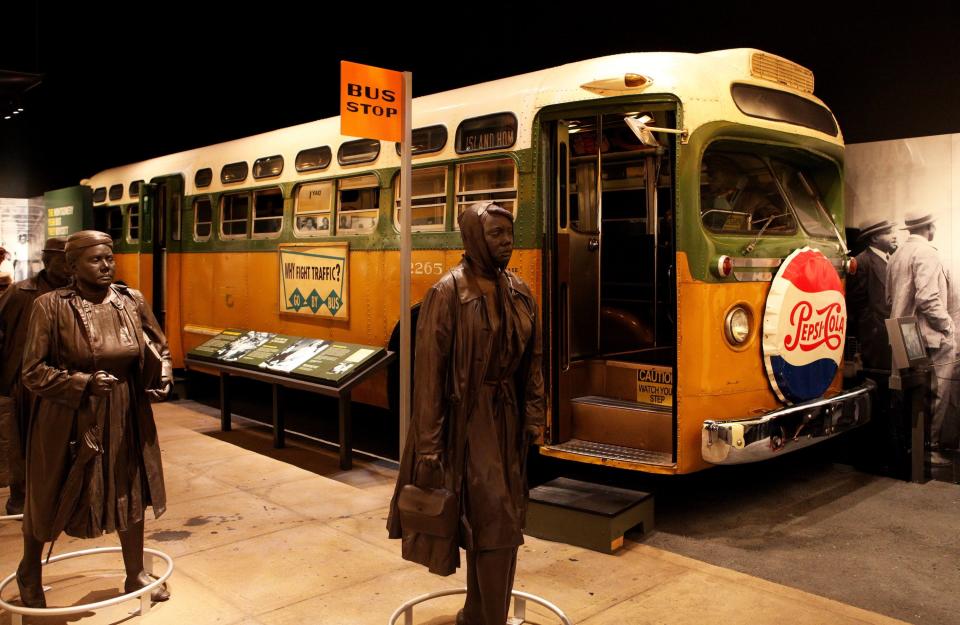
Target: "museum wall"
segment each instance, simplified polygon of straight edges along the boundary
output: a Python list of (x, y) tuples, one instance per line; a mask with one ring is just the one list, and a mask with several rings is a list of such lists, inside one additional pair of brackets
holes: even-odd
[(39, 197), (29, 199), (0, 197), (0, 244), (11, 256), (10, 261), (14, 268), (13, 280), (22, 280), (32, 276), (41, 269), (41, 256), (46, 234), (46, 215), (43, 198)]
[[(957, 216), (960, 209), (960, 133), (933, 136), (854, 144), (848, 145), (846, 153), (846, 226), (855, 228), (884, 219), (890, 219), (902, 227), (905, 214), (912, 211), (930, 212), (938, 216), (937, 229), (933, 242), (954, 277), (960, 275), (960, 220)], [(906, 239), (907, 231), (897, 230), (898, 243)]]

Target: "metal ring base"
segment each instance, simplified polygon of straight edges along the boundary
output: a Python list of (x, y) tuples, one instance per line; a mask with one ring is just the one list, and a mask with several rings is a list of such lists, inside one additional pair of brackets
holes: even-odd
[[(0, 582), (0, 608), (12, 613), (11, 625), (22, 625), (22, 616), (63, 616), (77, 614), (96, 610), (139, 598), (140, 602), (140, 609), (132, 614), (141, 616), (146, 615), (151, 605), (150, 592), (166, 582), (172, 574), (174, 569), (173, 559), (161, 551), (150, 548), (144, 548), (144, 570), (150, 574), (152, 567), (152, 557), (156, 556), (165, 561), (167, 565), (166, 571), (151, 583), (135, 591), (102, 601), (74, 606), (51, 608), (33, 608), (12, 604), (2, 599), (3, 590), (16, 578), (16, 573), (10, 574)], [(107, 553), (122, 553), (122, 547), (100, 547), (57, 555), (44, 562), (44, 566), (60, 561), (83, 556)]]
[[(558, 616), (563, 625), (572, 625), (572, 622), (561, 609), (545, 599), (529, 593), (513, 590), (512, 595), (514, 599), (514, 615), (507, 618), (507, 625), (521, 625), (526, 622), (526, 602), (531, 601), (548, 609)], [(395, 625), (400, 616), (404, 617), (403, 625), (413, 625), (413, 606), (436, 598), (467, 593), (467, 588), (438, 591), (424, 594), (409, 600), (395, 610), (388, 621), (388, 625)]]

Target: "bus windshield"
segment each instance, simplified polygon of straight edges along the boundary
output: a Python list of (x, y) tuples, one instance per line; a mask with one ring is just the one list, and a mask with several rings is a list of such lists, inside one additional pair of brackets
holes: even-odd
[(763, 235), (795, 235), (799, 224), (808, 235), (816, 237), (834, 237), (833, 224), (821, 200), (810, 171), (802, 165), (779, 158), (753, 153), (718, 146), (707, 150), (702, 160), (700, 188), (701, 220), (709, 231), (720, 234)]
[(792, 206), (804, 229), (812, 236), (833, 237), (834, 233), (832, 222), (826, 212), (820, 200), (816, 189), (809, 175), (796, 166), (779, 160), (772, 160), (771, 164)]
[(740, 234), (755, 235), (760, 232), (773, 235), (789, 235), (797, 233), (796, 222), (767, 163), (756, 155), (739, 152), (731, 152), (709, 149), (704, 156), (701, 171), (701, 215), (704, 225), (712, 232), (726, 234)]

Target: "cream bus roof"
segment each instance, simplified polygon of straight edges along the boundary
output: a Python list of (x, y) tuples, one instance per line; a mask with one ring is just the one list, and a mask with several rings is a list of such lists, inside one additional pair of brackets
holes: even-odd
[[(514, 149), (530, 148), (534, 117), (541, 108), (556, 104), (597, 99), (614, 92), (595, 93), (583, 85), (619, 82), (622, 94), (673, 94), (683, 103), (683, 124), (689, 132), (710, 121), (725, 120), (816, 137), (840, 145), (843, 139), (799, 126), (744, 116), (732, 101), (729, 84), (736, 82), (782, 88), (819, 104), (823, 103), (812, 95), (813, 73), (787, 60), (753, 49), (734, 49), (697, 54), (683, 53), (630, 53), (591, 59), (430, 95), (414, 98), (413, 124), (415, 128), (444, 124), (450, 136), (442, 151), (414, 158), (414, 165), (455, 158), (455, 131), (462, 120), (493, 113), (513, 112), (519, 125)], [(183, 174), (186, 195), (260, 184), (271, 184), (328, 177), (400, 165), (394, 146), (384, 141), (376, 162), (340, 167), (335, 156), (340, 144), (355, 138), (340, 136), (337, 116), (105, 170), (82, 182), (94, 188), (123, 184), (123, 198), (111, 203), (129, 202), (128, 183), (168, 174)], [(255, 181), (250, 176), (245, 183), (222, 185), (219, 177), (221, 166), (243, 160), (251, 165), (255, 159), (282, 154), (285, 164), (281, 176)], [(328, 145), (334, 154), (330, 167), (322, 171), (298, 173), (293, 163), (301, 150)], [(209, 187), (197, 190), (193, 175), (202, 168), (213, 168), (213, 180)], [(643, 87), (623, 88), (624, 75), (633, 73), (650, 79)], [(792, 88), (758, 75), (757, 66), (764, 64), (776, 74), (775, 78), (800, 87)]]

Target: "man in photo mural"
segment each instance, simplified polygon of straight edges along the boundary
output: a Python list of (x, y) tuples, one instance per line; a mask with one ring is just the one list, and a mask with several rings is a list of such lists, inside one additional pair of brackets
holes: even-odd
[(956, 329), (952, 316), (951, 301), (957, 301), (949, 275), (936, 247), (931, 243), (936, 233), (935, 216), (930, 213), (908, 212), (905, 218), (905, 228), (910, 235), (891, 257), (887, 269), (888, 298), (891, 318), (916, 316), (928, 353), (934, 366), (930, 384), (930, 451), (926, 459), (933, 466), (945, 466), (951, 464), (951, 460), (940, 453), (942, 432), (950, 404), (954, 363), (956, 356)]
[(857, 272), (847, 278), (847, 298), (851, 327), (860, 343), (862, 361), (864, 368), (889, 371), (891, 364), (891, 352), (885, 322), (890, 316), (890, 305), (887, 299), (887, 268), (889, 257), (897, 248), (894, 222), (883, 220), (864, 225), (858, 238), (858, 243), (864, 243), (868, 246), (855, 257), (857, 264)]
[(895, 223), (887, 220), (873, 220), (861, 226), (856, 243), (867, 246), (856, 257), (857, 271), (847, 277), (846, 294), (850, 333), (857, 338), (865, 376), (877, 383), (876, 408), (869, 426), (865, 429), (866, 443), (861, 449), (869, 449), (862, 460), (877, 469), (894, 474), (898, 471), (907, 443), (908, 436), (901, 422), (890, 409), (890, 398), (888, 388), (891, 363), (891, 352), (885, 320), (890, 317), (890, 305), (887, 299), (887, 268), (889, 257), (896, 249)]
[[(526, 453), (532, 440), (540, 436), (545, 408), (540, 329), (536, 303), (528, 286), (506, 268), (513, 250), (513, 215), (491, 201), (471, 205), (460, 216), (459, 223), (465, 251), (462, 262), (442, 276), (426, 295), (418, 318), (411, 423), (387, 525), (391, 538), (402, 538), (402, 557), (427, 566), (432, 573), (449, 576), (460, 565), (459, 546), (467, 551), (467, 591), (464, 607), (457, 615), (457, 625), (502, 625), (506, 621), (527, 505)], [(418, 526), (405, 499), (413, 492), (442, 496), (442, 518)]]
[(24, 350), (28, 324), (33, 303), (40, 296), (57, 288), (66, 286), (70, 279), (64, 252), (66, 238), (55, 237), (47, 240), (42, 252), (43, 269), (36, 276), (13, 284), (0, 300), (0, 457), (0, 462), (6, 460), (10, 493), (5, 512), (10, 515), (23, 513), (25, 472), (24, 453), (31, 398), (30, 393), (20, 384), (21, 360)]

